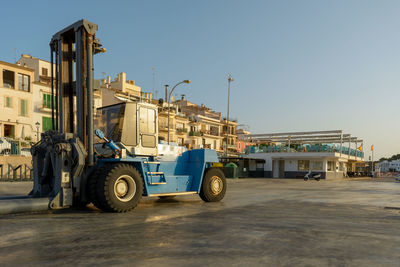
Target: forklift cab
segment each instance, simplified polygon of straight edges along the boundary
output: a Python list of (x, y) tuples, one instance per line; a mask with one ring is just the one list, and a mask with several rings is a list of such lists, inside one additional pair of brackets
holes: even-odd
[[(125, 148), (129, 154), (147, 156), (158, 156), (158, 151), (157, 147), (158, 143), (158, 131), (157, 108), (155, 105), (147, 103), (137, 102), (124, 102), (100, 108), (97, 111), (95, 122), (95, 129), (100, 129), (104, 134), (107, 139), (112, 140), (120, 146), (120, 148)], [(100, 139), (97, 139), (95, 146), (96, 150), (99, 151), (103, 150)]]

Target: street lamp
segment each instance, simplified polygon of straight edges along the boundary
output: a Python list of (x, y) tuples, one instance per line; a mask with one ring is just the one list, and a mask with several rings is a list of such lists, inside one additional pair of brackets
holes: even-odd
[(39, 141), (39, 129), (40, 123), (38, 122), (35, 123), (37, 130), (37, 141)]
[(229, 124), (229, 117), (230, 99), (230, 83), (235, 80), (230, 76), (232, 75), (228, 73), (228, 99), (227, 110), (226, 127), (226, 136), (225, 153), (225, 157), (227, 157), (228, 143)]
[(168, 92), (168, 85), (165, 85), (166, 89), (166, 91), (168, 94), (168, 100), (167, 98), (168, 106), (168, 136), (167, 141), (168, 139), (168, 146), (170, 142), (170, 97), (175, 88), (179, 85), (184, 83), (189, 84), (190, 84), (190, 80), (183, 80), (175, 85), (169, 93)]

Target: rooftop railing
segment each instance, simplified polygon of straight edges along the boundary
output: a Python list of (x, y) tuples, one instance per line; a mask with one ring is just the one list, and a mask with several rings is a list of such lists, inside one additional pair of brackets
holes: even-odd
[(357, 157), (364, 158), (364, 152), (354, 149), (347, 147), (341, 146), (325, 145), (321, 145), (315, 144), (317, 145), (299, 145), (295, 147), (291, 146), (291, 147), (281, 145), (269, 146), (247, 146), (245, 149), (245, 154), (262, 153), (289, 152), (334, 152)]

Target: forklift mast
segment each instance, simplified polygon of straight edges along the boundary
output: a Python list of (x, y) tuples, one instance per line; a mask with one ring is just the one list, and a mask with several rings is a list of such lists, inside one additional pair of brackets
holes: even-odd
[(85, 201), (86, 181), (89, 172), (95, 164), (94, 147), (94, 131), (93, 120), (94, 112), (93, 89), (93, 55), (100, 52), (105, 52), (100, 43), (94, 36), (99, 26), (85, 20), (80, 20), (53, 35), (50, 43), (51, 53), (51, 90), (56, 99), (52, 98), (52, 130), (41, 134), (41, 140), (31, 148), (33, 167), (34, 185), (30, 196), (38, 198), (48, 197), (50, 201), (49, 207), (55, 209), (71, 206), (76, 200)]
[[(52, 128), (60, 133), (71, 133), (75, 136), (78, 137), (87, 153), (86, 164), (90, 166), (94, 166), (94, 131), (93, 120), (94, 112), (93, 89), (93, 55), (100, 52), (105, 52), (105, 49), (101, 47), (99, 40), (95, 38), (95, 34), (98, 29), (97, 25), (86, 20), (80, 20), (53, 35), (50, 44), (51, 51), (52, 83), (52, 94), (56, 96), (56, 101), (51, 103), (52, 107)], [(53, 68), (55, 62), (55, 71)]]

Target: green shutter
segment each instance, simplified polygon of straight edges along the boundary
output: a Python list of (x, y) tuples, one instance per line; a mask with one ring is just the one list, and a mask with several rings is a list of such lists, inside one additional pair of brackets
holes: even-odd
[(25, 100), (21, 99), (20, 102), (20, 116), (27, 116), (27, 100)]
[[(51, 109), (51, 105), (52, 95), (50, 94), (43, 94), (43, 107)], [(53, 99), (55, 105), (55, 96), (53, 96)]]
[(44, 132), (48, 131), (52, 129), (52, 125), (51, 118), (47, 117), (42, 117), (42, 131)]

